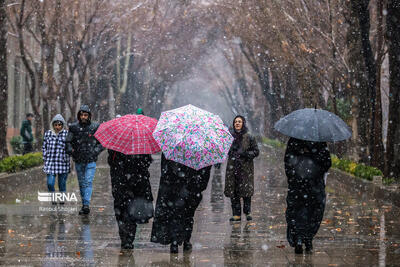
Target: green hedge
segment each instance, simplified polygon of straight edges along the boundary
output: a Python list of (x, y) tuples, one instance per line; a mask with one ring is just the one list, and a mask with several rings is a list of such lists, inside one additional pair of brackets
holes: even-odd
[(332, 167), (336, 168), (341, 170), (352, 174), (357, 177), (371, 181), (373, 180), (373, 176), (380, 176), (384, 177), (382, 171), (374, 167), (368, 166), (364, 164), (362, 164), (356, 163), (346, 159), (340, 159), (334, 155), (332, 155)]
[(20, 136), (13, 136), (10, 141), (10, 143), (12, 147), (14, 154), (22, 154), (23, 152), (24, 146), (22, 142), (22, 137)]
[(261, 139), (262, 143), (265, 144), (269, 145), (273, 147), (280, 148), (285, 148), (286, 146), (285, 144), (275, 139), (270, 139), (266, 137), (262, 136)]
[(36, 153), (30, 153), (23, 155), (12, 156), (5, 158), (4, 159), (0, 161), (0, 172), (6, 172), (10, 173), (19, 171), (33, 167), (38, 166), (43, 164), (43, 159), (41, 151)]

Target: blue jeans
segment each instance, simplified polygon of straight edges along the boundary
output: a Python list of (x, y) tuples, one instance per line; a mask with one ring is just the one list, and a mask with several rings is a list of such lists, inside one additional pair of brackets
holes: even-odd
[[(68, 173), (64, 173), (62, 174), (58, 174), (58, 183), (59, 191), (62, 192), (66, 192), (66, 183), (68, 175)], [(55, 182), (57, 174), (47, 174), (47, 185), (49, 192), (55, 192)]]
[(92, 184), (96, 169), (96, 162), (92, 162), (88, 163), (77, 163), (75, 164), (77, 173), (81, 196), (83, 205), (90, 205), (90, 201), (92, 193)]

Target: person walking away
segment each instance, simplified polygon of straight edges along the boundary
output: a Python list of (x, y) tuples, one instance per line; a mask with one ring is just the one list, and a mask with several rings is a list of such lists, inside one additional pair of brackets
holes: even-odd
[(94, 176), (96, 169), (96, 163), (98, 156), (101, 152), (104, 149), (100, 143), (94, 136), (100, 124), (91, 121), (92, 113), (87, 105), (82, 105), (77, 114), (78, 121), (71, 124), (69, 128), (69, 131), (66, 142), (66, 152), (73, 157), (75, 164), (79, 184), (82, 203), (82, 208), (79, 212), (80, 215), (86, 215), (90, 213), (90, 203), (92, 192), (92, 185)]
[(136, 232), (137, 224), (146, 223), (154, 216), (153, 199), (149, 178), (150, 178), (149, 168), (152, 162), (152, 155), (128, 155), (108, 149), (108, 163), (110, 167), (110, 172), (112, 189), (112, 193), (114, 200), (114, 210), (119, 230), (119, 234), (121, 241), (121, 249), (127, 249), (129, 250), (134, 248), (134, 241)]
[(326, 198), (324, 176), (331, 166), (331, 160), (329, 151), (326, 142), (317, 142), (305, 141), (293, 138), (289, 138), (284, 160), (285, 164), (285, 171), (288, 183), (287, 207), (286, 211), (287, 231), (287, 238), (290, 245), (295, 248), (295, 253), (303, 253), (303, 243), (307, 252), (311, 252), (313, 248), (312, 241), (320, 226), (323, 216)]
[[(68, 175), (70, 171), (70, 156), (66, 152), (66, 140), (68, 132), (65, 128), (66, 123), (64, 119), (61, 114), (57, 114), (51, 121), (51, 129), (45, 132), (42, 148), (44, 165), (43, 169), (47, 176), (47, 186), (49, 192), (55, 192), (55, 183), (57, 175), (58, 177), (58, 182), (59, 192), (66, 192), (66, 183)], [(53, 205), (57, 204), (54, 200), (52, 203)], [(59, 203), (63, 205), (64, 201)]]
[(246, 216), (246, 220), (248, 221), (252, 220), (251, 211), (251, 198), (254, 193), (254, 158), (259, 155), (259, 151), (256, 140), (247, 130), (245, 117), (238, 115), (233, 119), (233, 128), (229, 128), (234, 140), (228, 154), (228, 161), (226, 169), (225, 185), (224, 194), (231, 199), (231, 203), (233, 216), (230, 219), (230, 221), (240, 221), (242, 210), (241, 199), (243, 199), (243, 212)]
[(20, 134), (22, 138), (22, 141), (24, 146), (23, 151), (23, 155), (33, 152), (33, 145), (32, 145), (34, 138), (33, 139), (32, 126), (32, 121), (34, 117), (35, 116), (31, 113), (27, 113), (26, 116), (26, 118), (22, 123), (20, 130)]
[(137, 115), (144, 115), (143, 109), (142, 108), (138, 108), (136, 112)]
[(157, 199), (151, 237), (151, 242), (159, 243), (166, 245), (170, 244), (170, 253), (178, 253), (178, 246), (183, 244), (183, 251), (188, 252), (192, 250), (192, 245), (190, 241), (193, 229), (194, 219), (194, 214), (202, 199), (202, 193), (207, 187), (210, 176), (211, 166), (203, 168), (197, 171), (182, 164), (169, 160), (168, 161), (162, 153), (161, 166), (161, 173), (160, 184)]

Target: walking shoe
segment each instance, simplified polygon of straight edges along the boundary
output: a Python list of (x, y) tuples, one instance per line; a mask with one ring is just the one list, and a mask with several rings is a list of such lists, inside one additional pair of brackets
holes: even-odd
[(296, 243), (295, 246), (295, 253), (297, 254), (301, 254), (303, 253), (302, 240), (299, 238)]
[(252, 220), (252, 216), (249, 214), (247, 214), (246, 217), (247, 221), (251, 221)]
[(170, 253), (173, 254), (177, 254), (178, 252), (178, 244), (176, 244), (172, 243), (170, 247)]
[(234, 216), (230, 218), (229, 221), (232, 221), (230, 222), (235, 221), (241, 221), (241, 216)]
[(131, 243), (121, 243), (121, 249), (126, 250), (130, 250), (134, 249), (134, 245)]
[(79, 215), (86, 215), (90, 213), (90, 210), (89, 205), (83, 205), (81, 210), (79, 211)]
[(186, 240), (183, 244), (183, 251), (187, 252), (192, 251), (192, 244), (190, 242), (186, 242)]
[(66, 202), (61, 202), (63, 201), (59, 202), (60, 205), (64, 205), (65, 203)]
[(313, 248), (312, 241), (311, 239), (307, 239), (306, 238), (305, 243), (306, 252), (312, 252)]
[(53, 201), (50, 203), (53, 205), (57, 205), (57, 202)]

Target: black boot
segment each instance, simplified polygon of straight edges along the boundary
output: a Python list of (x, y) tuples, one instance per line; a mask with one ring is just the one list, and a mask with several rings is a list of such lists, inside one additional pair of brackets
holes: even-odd
[(134, 246), (132, 242), (121, 242), (121, 249), (127, 250), (131, 250), (134, 249)]
[(313, 248), (312, 241), (312, 239), (307, 239), (306, 238), (305, 243), (306, 252), (312, 252)]
[(171, 243), (170, 248), (170, 253), (173, 254), (177, 254), (178, 252), (178, 244), (176, 242), (172, 242), (174, 243)]
[(185, 241), (183, 244), (183, 250), (184, 252), (188, 252), (192, 251), (192, 243), (191, 245), (190, 241)]
[(301, 238), (298, 238), (296, 243), (295, 246), (295, 253), (297, 254), (301, 254), (303, 253), (302, 240)]
[(86, 215), (90, 213), (90, 210), (89, 205), (83, 205), (81, 210), (79, 211), (79, 215)]

